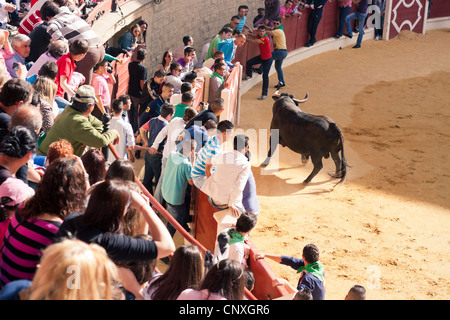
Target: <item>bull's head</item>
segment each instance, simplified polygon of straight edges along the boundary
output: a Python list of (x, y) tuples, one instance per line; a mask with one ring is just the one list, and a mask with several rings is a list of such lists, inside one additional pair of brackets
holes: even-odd
[(282, 97), (286, 96), (291, 98), (298, 107), (299, 102), (300, 103), (306, 102), (308, 99), (308, 94), (307, 92), (304, 98), (305, 99), (300, 100), (295, 98), (294, 96), (287, 93), (279, 93), (280, 87), (278, 84), (277, 90), (272, 97), (275, 101)]

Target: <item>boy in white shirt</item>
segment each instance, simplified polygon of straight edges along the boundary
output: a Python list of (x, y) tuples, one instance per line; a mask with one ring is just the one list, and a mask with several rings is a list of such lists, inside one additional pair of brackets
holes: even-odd
[[(122, 116), (123, 112), (123, 103), (120, 99), (113, 100), (112, 107), (113, 116), (110, 121), (109, 126), (111, 130), (114, 129), (118, 132), (120, 137), (119, 142), (115, 147), (116, 150), (120, 157), (126, 160), (133, 162), (135, 161), (134, 152), (135, 140), (132, 127), (130, 123), (124, 120)], [(110, 150), (108, 150), (107, 164), (111, 164), (116, 159)]]
[(219, 233), (216, 243), (214, 254), (215, 258), (219, 261), (225, 259), (232, 259), (238, 261), (245, 269), (247, 266), (247, 261), (250, 252), (250, 248), (246, 241), (246, 237), (250, 231), (254, 228), (257, 222), (256, 214), (244, 212), (237, 220), (235, 225), (237, 226), (226, 229)]

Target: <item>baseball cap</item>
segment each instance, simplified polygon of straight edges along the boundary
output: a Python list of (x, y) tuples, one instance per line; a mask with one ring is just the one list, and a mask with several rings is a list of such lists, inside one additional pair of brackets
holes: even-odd
[(75, 95), (74, 96), (74, 100), (75, 100), (81, 103), (86, 103), (93, 104), (99, 101), (96, 99), (95, 91), (93, 87), (89, 85), (81, 85), (77, 90)]
[(7, 178), (0, 186), (0, 205), (5, 206), (15, 206), (22, 203), (27, 199), (34, 195), (34, 190), (21, 180), (14, 178)]

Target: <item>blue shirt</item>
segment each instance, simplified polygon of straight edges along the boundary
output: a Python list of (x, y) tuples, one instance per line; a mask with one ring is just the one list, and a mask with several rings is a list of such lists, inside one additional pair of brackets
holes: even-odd
[[(310, 273), (303, 272), (300, 278), (297, 287), (297, 291), (304, 287), (306, 287), (310, 289), (314, 300), (325, 300), (325, 284), (324, 286), (325, 281), (321, 281), (315, 276)], [(281, 256), (281, 264), (289, 266), (294, 269), (297, 270), (304, 265), (304, 260), (292, 257), (285, 256)], [(325, 273), (323, 273), (324, 279), (325, 279)]]
[(239, 30), (241, 33), (243, 29), (245, 24), (246, 20), (247, 17), (245, 16), (241, 19), (240, 17), (239, 22), (239, 23), (237, 27), (235, 29)]
[(256, 192), (256, 184), (252, 171), (250, 171), (250, 174), (244, 189), (243, 192), (243, 196), (242, 203), (246, 212), (255, 213), (259, 212), (260, 211), (260, 207)]
[(145, 110), (141, 115), (139, 119), (139, 125), (140, 127), (151, 119), (160, 115), (160, 111), (163, 104), (167, 102), (168, 101), (164, 101), (162, 97), (157, 97), (159, 98), (152, 101), (151, 101)]
[(220, 51), (224, 52), (224, 60), (225, 60), (227, 64), (231, 64), (231, 63), (234, 58), (236, 50), (236, 45), (235, 47), (234, 42), (236, 38), (231, 38), (220, 42), (217, 47), (217, 51)]
[(211, 137), (201, 150), (197, 154), (197, 158), (194, 166), (192, 170), (192, 177), (196, 177), (205, 176), (206, 162), (208, 158), (210, 159), (216, 154), (222, 150), (222, 146), (219, 140), (216, 135)]
[(127, 32), (121, 36), (118, 41), (118, 44), (119, 48), (129, 51), (133, 50), (133, 44), (137, 43), (136, 42), (136, 38), (129, 32)]
[(7, 59), (5, 59), (5, 63), (7, 71), (9, 72), (12, 78), (18, 78), (16, 72), (13, 68), (13, 64), (16, 63), (20, 63), (23, 65), (27, 64), (26, 63), (25, 59), (16, 52), (14, 50), (14, 55)]
[(195, 152), (197, 153), (207, 142), (209, 139), (209, 137), (206, 131), (202, 128), (196, 125), (192, 125), (187, 129), (185, 129), (183, 133), (184, 133), (183, 139), (177, 144), (177, 150), (180, 152), (185, 141), (188, 141), (192, 139), (195, 139), (196, 143), (196, 148)]

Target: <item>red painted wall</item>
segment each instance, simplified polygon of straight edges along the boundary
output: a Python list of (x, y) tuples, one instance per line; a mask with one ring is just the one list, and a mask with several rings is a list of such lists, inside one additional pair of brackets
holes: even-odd
[(432, 0), (432, 4), (430, 8), (430, 12), (429, 19), (434, 18), (449, 17), (450, 15), (450, 1), (448, 0)]
[[(413, 31), (418, 33), (422, 33), (422, 31), (425, 15), (425, 6), (426, 0), (419, 0), (422, 6), (421, 9), (417, 2), (414, 2), (412, 6), (408, 7), (404, 4), (406, 3), (408, 6), (411, 2), (410, 0), (406, 1), (400, 0), (392, 0), (392, 9), (390, 26), (389, 39), (396, 37), (400, 31), (407, 30)], [(398, 27), (401, 30), (397, 30)]]

